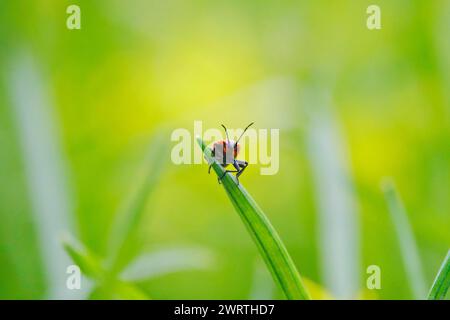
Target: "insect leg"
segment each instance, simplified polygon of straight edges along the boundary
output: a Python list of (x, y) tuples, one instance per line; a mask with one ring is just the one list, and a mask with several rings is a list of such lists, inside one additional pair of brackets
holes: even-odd
[(236, 178), (239, 185), (239, 177), (243, 172), (248, 165), (248, 162), (246, 161), (239, 160), (235, 160), (233, 164), (234, 167), (237, 168), (238, 172), (237, 171)]
[(223, 174), (219, 177), (218, 176), (218, 180), (219, 184), (221, 184), (221, 180), (224, 178), (227, 173), (235, 173), (239, 171), (236, 170), (225, 170)]
[(234, 160), (233, 163), (233, 165), (236, 169), (237, 174), (236, 175), (237, 184), (239, 185), (239, 177), (247, 166), (248, 166), (248, 162), (240, 160)]
[(243, 161), (237, 160), (236, 161), (240, 169), (238, 173), (237, 172), (237, 176), (240, 176), (247, 167), (248, 166), (248, 162), (247, 161)]

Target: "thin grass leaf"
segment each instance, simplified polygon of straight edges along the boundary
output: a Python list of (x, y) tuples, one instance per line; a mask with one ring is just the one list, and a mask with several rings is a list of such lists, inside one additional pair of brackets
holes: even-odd
[[(240, 183), (238, 186), (235, 177), (227, 173), (221, 182), (229, 198), (256, 244), (275, 281), (280, 287), (288, 299), (311, 299), (303, 284), (299, 273), (278, 234), (257, 204)], [(215, 160), (211, 155), (211, 149), (206, 146), (200, 137), (197, 137), (197, 141), (203, 151), (205, 157), (219, 177), (223, 174), (224, 170)]]
[(124, 299), (141, 300), (150, 299), (146, 293), (133, 284), (113, 277), (107, 271), (102, 265), (99, 258), (96, 257), (81, 245), (72, 239), (66, 237), (63, 241), (63, 246), (68, 255), (72, 258), (73, 262), (78, 266), (83, 274), (95, 281), (96, 287), (89, 293), (89, 299)]
[(382, 187), (396, 231), (407, 276), (415, 299), (424, 299), (427, 291), (425, 278), (422, 265), (415, 238), (406, 211), (398, 193), (392, 180), (387, 179), (382, 183)]
[(307, 127), (307, 148), (314, 181), (315, 197), (318, 217), (317, 221), (320, 264), (321, 273), (324, 284), (337, 299), (353, 299), (358, 293), (360, 286), (361, 263), (360, 250), (360, 225), (354, 184), (352, 180), (349, 152), (338, 118), (332, 110), (332, 103), (327, 92), (309, 88), (305, 92), (305, 102), (310, 116)]
[(449, 250), (437, 274), (433, 284), (428, 295), (428, 300), (441, 300), (445, 299), (447, 293), (450, 286), (450, 250)]
[(141, 255), (129, 264), (120, 275), (120, 278), (127, 281), (141, 281), (177, 272), (191, 270), (205, 270), (211, 268), (214, 264), (214, 257), (211, 251), (204, 248), (189, 247), (166, 248), (146, 254)]
[[(76, 291), (65, 290), (65, 275), (61, 272), (71, 260), (64, 253), (58, 242), (58, 236), (63, 230), (72, 229), (71, 219), (73, 212), (73, 207), (71, 201), (71, 191), (67, 182), (67, 167), (59, 138), (58, 121), (53, 112), (55, 108), (52, 104), (51, 93), (46, 90), (46, 81), (32, 56), (30, 51), (16, 52), (14, 59), (12, 59), (8, 81), (11, 98), (12, 111), (15, 116), (16, 123), (23, 155), (23, 163), (30, 201), (36, 235), (37, 244), (42, 255), (42, 261), (48, 283), (47, 299), (76, 299)], [(36, 283), (36, 279), (27, 279), (34, 272), (28, 271), (29, 263), (21, 261), (15, 261), (16, 271), (28, 287), (32, 283)], [(15, 250), (22, 251), (16, 246), (10, 246)], [(11, 255), (16, 259), (15, 255)]]
[(62, 240), (64, 249), (67, 253), (72, 259), (75, 264), (79, 267), (83, 274), (92, 279), (97, 280), (104, 278), (105, 271), (102, 266), (100, 260), (92, 254), (86, 249), (81, 245), (73, 240), (67, 237)]
[(150, 152), (146, 165), (146, 174), (145, 179), (139, 188), (128, 203), (124, 210), (119, 213), (114, 221), (109, 243), (108, 268), (113, 272), (119, 272), (123, 266), (119, 266), (123, 254), (127, 251), (126, 249), (142, 218), (148, 200), (159, 180), (168, 157), (169, 148), (164, 134), (158, 134), (152, 141), (149, 148)]

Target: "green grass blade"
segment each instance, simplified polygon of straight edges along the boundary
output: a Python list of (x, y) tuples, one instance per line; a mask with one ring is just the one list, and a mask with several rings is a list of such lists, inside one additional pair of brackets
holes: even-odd
[(145, 254), (141, 254), (124, 269), (120, 275), (120, 279), (131, 282), (139, 282), (153, 278), (162, 276), (173, 273), (192, 270), (206, 270), (211, 269), (215, 263), (215, 258), (212, 252), (204, 248), (196, 247), (175, 247), (171, 248), (164, 248)]
[(112, 299), (141, 300), (150, 299), (148, 295), (136, 286), (134, 284), (112, 277), (102, 265), (99, 258), (96, 257), (80, 244), (73, 240), (68, 238), (62, 240), (64, 249), (85, 276), (91, 278), (96, 284), (96, 286), (89, 295), (89, 299), (103, 300), (104, 299)]
[[(261, 209), (242, 185), (237, 185), (236, 180), (231, 174), (226, 174), (222, 181), (223, 186), (233, 205), (241, 218), (256, 244), (275, 281), (280, 287), (288, 299), (311, 299), (302, 282), (301, 278), (292, 260), (278, 234), (269, 221)], [(203, 151), (208, 163), (212, 163), (212, 167), (218, 176), (222, 175), (224, 170), (215, 160), (211, 155), (211, 150), (204, 143), (201, 138), (197, 137), (198, 142)]]
[(86, 249), (81, 245), (73, 240), (67, 238), (62, 241), (64, 249), (67, 253), (72, 259), (74, 263), (78, 266), (83, 274), (92, 279), (99, 280), (104, 276), (105, 272), (103, 268), (99, 259), (93, 255)]
[[(29, 197), (33, 222), (33, 228), (36, 232), (36, 245), (38, 245), (48, 283), (46, 295), (46, 299), (70, 299), (75, 298), (75, 291), (67, 291), (65, 285), (65, 275), (61, 272), (70, 261), (58, 242), (58, 237), (61, 232), (72, 227), (70, 219), (73, 215), (73, 207), (71, 201), (71, 194), (67, 178), (67, 167), (58, 129), (59, 124), (54, 113), (56, 106), (52, 105), (51, 99), (38, 65), (32, 57), (32, 53), (26, 50), (17, 52), (10, 62), (11, 68), (4, 70), (10, 72), (8, 81), (12, 100), (11, 106), (19, 136), (19, 140), (23, 158), (20, 162), (23, 166), (24, 176), (29, 190), (23, 198)], [(27, 287), (35, 283), (35, 279), (27, 280), (27, 276), (33, 273), (27, 269), (31, 263), (16, 261), (17, 271)], [(15, 252), (20, 252), (20, 247), (14, 247)], [(2, 182), (8, 181), (2, 175)]]
[(341, 123), (333, 110), (333, 105), (329, 98), (329, 92), (316, 89), (312, 83), (304, 88), (305, 94), (305, 104), (308, 108), (309, 118), (306, 136), (308, 156), (312, 172), (314, 196), (316, 205), (317, 217), (318, 249), (321, 275), (324, 284), (337, 299), (354, 299), (360, 291), (361, 257), (361, 247), (360, 222), (354, 183), (351, 173), (350, 155), (343, 132), (340, 127)]
[(382, 186), (389, 209), (390, 214), (397, 233), (403, 261), (405, 266), (405, 270), (415, 299), (424, 299), (426, 295), (427, 289), (425, 278), (421, 261), (415, 238), (409, 221), (408, 216), (403, 204), (392, 180), (388, 179), (383, 182)]
[(130, 251), (127, 248), (140, 222), (149, 198), (158, 182), (168, 158), (169, 148), (165, 134), (161, 133), (156, 136), (150, 144), (150, 154), (146, 162), (145, 175), (145, 179), (126, 206), (125, 209), (119, 212), (113, 224), (109, 242), (108, 269), (115, 273), (120, 272), (125, 265), (122, 260), (125, 253)]
[(428, 300), (441, 300), (445, 299), (448, 290), (450, 286), (450, 250), (449, 250), (440, 268), (428, 295)]

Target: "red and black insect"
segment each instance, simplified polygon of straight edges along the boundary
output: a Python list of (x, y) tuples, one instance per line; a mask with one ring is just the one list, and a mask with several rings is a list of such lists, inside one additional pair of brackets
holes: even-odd
[[(243, 172), (248, 165), (248, 162), (246, 161), (236, 159), (240, 149), (239, 141), (250, 126), (253, 125), (253, 121), (245, 128), (243, 132), (240, 136), (236, 141), (230, 140), (228, 134), (226, 127), (222, 123), (222, 127), (224, 128), (227, 140), (223, 140), (215, 142), (212, 149), (212, 155), (220, 165), (224, 168), (231, 164), (232, 164), (235, 170), (226, 170), (218, 179), (219, 185), (226, 174), (227, 173), (236, 173), (237, 182), (239, 185), (239, 177)], [(211, 163), (207, 172), (210, 173), (212, 165)]]

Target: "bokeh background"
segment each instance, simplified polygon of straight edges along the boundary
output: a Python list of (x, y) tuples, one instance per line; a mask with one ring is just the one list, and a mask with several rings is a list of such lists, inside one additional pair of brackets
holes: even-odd
[[(203, 120), (203, 128), (220, 128), (221, 122), (232, 128), (241, 128), (255, 120), (255, 128), (280, 129), (280, 171), (274, 176), (259, 175), (259, 165), (250, 166), (240, 179), (274, 224), (315, 297), (324, 290), (333, 298), (403, 299), (424, 298), (450, 245), (450, 1), (444, 0), (241, 1), (232, 0), (196, 1), (95, 0), (77, 1), (50, 0), (24, 1), (1, 0), (0, 13), (0, 298), (17, 299), (75, 298), (131, 298), (135, 294), (158, 299), (224, 299), (283, 298), (269, 276), (252, 241), (215, 177), (207, 174), (207, 165), (175, 165), (170, 161), (171, 131), (179, 127), (192, 131), (194, 120)], [(62, 234), (69, 235), (106, 266), (110, 258), (110, 243), (120, 237), (121, 213), (143, 194), (138, 216), (121, 247), (117, 277), (123, 285), (111, 286), (83, 276), (81, 290), (66, 289), (66, 267), (73, 263), (62, 247)], [(369, 31), (366, 26), (366, 7), (375, 3), (381, 7), (382, 30)], [(74, 3), (81, 7), (81, 30), (66, 29), (66, 7)], [(381, 271), (381, 290), (366, 289), (367, 266), (378, 265)], [(400, 205), (390, 205), (382, 186), (397, 194)]]

